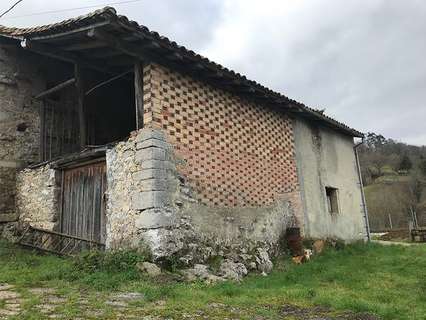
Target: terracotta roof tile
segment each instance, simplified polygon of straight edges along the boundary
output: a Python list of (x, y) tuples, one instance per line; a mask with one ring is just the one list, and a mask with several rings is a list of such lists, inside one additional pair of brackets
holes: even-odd
[(150, 31), (148, 28), (128, 19), (127, 17), (117, 14), (115, 9), (111, 7), (106, 7), (88, 14), (80, 16), (60, 22), (42, 26), (27, 28), (19, 28), (0, 26), (0, 35), (20, 39), (27, 37), (31, 38), (38, 35), (48, 35), (67, 31), (100, 22), (116, 21), (142, 34), (146, 37), (156, 42), (165, 48), (174, 50), (190, 59), (201, 63), (209, 69), (218, 71), (243, 83), (251, 85), (256, 91), (260, 91), (264, 93), (291, 104), (309, 115), (334, 127), (344, 131), (348, 134), (357, 137), (363, 137), (362, 133), (332, 118), (325, 115), (321, 112), (289, 98), (262, 85), (252, 80), (248, 80), (246, 77), (208, 59), (170, 40), (154, 31)]

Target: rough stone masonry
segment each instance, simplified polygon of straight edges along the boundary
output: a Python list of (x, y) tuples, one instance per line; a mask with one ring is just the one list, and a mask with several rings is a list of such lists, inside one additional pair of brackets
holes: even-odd
[(189, 264), (205, 261), (216, 256), (228, 257), (262, 269), (270, 262), (268, 252), (276, 252), (279, 240), (287, 226), (294, 225), (295, 219), (287, 199), (279, 200), (276, 205), (265, 208), (211, 208), (197, 200), (185, 177), (176, 169), (185, 162), (177, 156), (162, 130), (146, 128), (140, 131), (126, 142), (122, 142), (107, 152), (108, 184), (107, 228), (107, 248), (137, 247), (147, 246), (157, 261), (173, 256), (179, 257), (182, 263)]
[(30, 162), (38, 160), (39, 121), (38, 114), (39, 103), (32, 99), (33, 94), (43, 86), (43, 82), (40, 78), (36, 65), (33, 61), (34, 57), (30, 55), (26, 55), (12, 47), (0, 47), (0, 183), (0, 223), (6, 215), (15, 215), (16, 172)]

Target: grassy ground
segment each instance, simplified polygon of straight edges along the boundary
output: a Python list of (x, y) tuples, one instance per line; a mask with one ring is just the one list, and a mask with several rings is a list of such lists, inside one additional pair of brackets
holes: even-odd
[[(64, 300), (55, 310), (55, 314), (73, 320), (79, 315), (85, 314), (84, 319), (110, 319), (121, 318), (115, 308), (104, 303), (116, 292), (143, 292), (144, 298), (134, 302), (121, 315), (123, 320), (134, 314), (163, 318), (184, 319), (221, 319), (225, 318), (254, 319), (282, 319), (284, 315), (290, 315), (285, 319), (307, 319), (287, 311), (295, 304), (301, 310), (310, 310), (315, 313), (313, 306), (322, 306), (330, 309), (331, 314), (346, 310), (356, 312), (366, 312), (377, 315), (384, 319), (426, 319), (426, 246), (404, 247), (355, 244), (339, 251), (329, 250), (309, 263), (299, 266), (295, 266), (285, 259), (278, 262), (276, 270), (268, 277), (256, 276), (249, 276), (241, 283), (221, 283), (210, 287), (202, 283), (186, 284), (173, 280), (173, 276), (163, 276), (155, 280), (144, 278), (134, 268), (124, 265), (119, 272), (111, 268), (81, 268), (81, 263), (78, 268), (73, 261), (53, 256), (42, 256), (14, 248), (4, 243), (0, 243), (0, 283), (7, 283), (13, 286), (23, 299), (21, 313), (13, 319), (46, 319), (36, 306), (41, 303), (40, 298), (32, 293), (30, 289), (36, 287), (54, 288)], [(102, 315), (86, 313), (90, 309), (103, 311)], [(78, 303), (82, 298), (84, 297), (85, 304)], [(352, 319), (372, 319), (368, 318), (350, 318)], [(0, 309), (4, 303), (0, 300)]]

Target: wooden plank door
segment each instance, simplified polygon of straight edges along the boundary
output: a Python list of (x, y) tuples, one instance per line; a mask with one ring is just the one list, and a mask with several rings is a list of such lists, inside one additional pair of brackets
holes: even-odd
[(64, 170), (63, 174), (62, 197), (61, 232), (70, 235), (101, 243), (105, 243), (105, 231), (106, 227), (104, 194), (106, 190), (106, 166), (105, 161)]

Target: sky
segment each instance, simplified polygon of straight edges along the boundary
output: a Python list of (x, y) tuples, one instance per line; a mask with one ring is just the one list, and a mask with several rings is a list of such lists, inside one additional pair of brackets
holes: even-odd
[[(0, 20), (0, 24), (11, 26), (28, 26), (46, 24), (84, 14), (111, 3), (128, 2), (113, 5), (119, 13), (124, 15), (215, 61), (311, 107), (325, 110), (326, 114), (363, 132), (372, 131), (402, 142), (419, 145), (426, 145), (426, 1), (422, 0), (204, 0), (144, 0), (131, 2), (127, 0), (70, 0), (64, 1), (24, 0)], [(69, 11), (27, 16), (36, 13), (88, 6), (98, 6)], [(6, 10), (16, 0), (1, 0), (0, 11)]]

